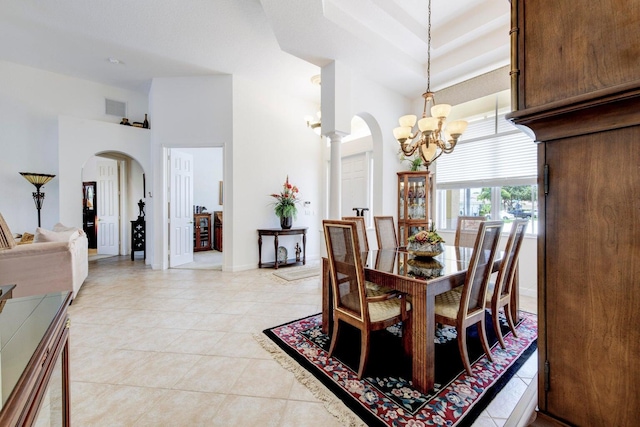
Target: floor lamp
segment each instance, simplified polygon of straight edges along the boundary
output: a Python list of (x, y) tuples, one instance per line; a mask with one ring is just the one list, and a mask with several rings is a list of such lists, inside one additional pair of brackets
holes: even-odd
[(22, 176), (35, 186), (37, 191), (32, 193), (33, 198), (36, 206), (38, 217), (38, 227), (42, 226), (41, 225), (41, 215), (40, 215), (43, 202), (45, 194), (39, 190), (43, 185), (47, 183), (55, 177), (55, 175), (47, 174), (42, 174), (26, 172), (19, 172)]

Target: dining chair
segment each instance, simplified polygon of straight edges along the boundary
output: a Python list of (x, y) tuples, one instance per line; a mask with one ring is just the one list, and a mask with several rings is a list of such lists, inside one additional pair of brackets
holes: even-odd
[(343, 216), (341, 220), (348, 220), (355, 221), (357, 225), (358, 237), (360, 245), (360, 252), (369, 252), (369, 247), (368, 240), (366, 230), (366, 225), (364, 217), (358, 216)]
[[(341, 218), (344, 220), (356, 222), (357, 228), (360, 252), (368, 253), (369, 249), (368, 241), (366, 231), (366, 225), (364, 217), (356, 216), (346, 216)], [(398, 294), (398, 291), (394, 290), (394, 289), (367, 282), (367, 291), (369, 296), (376, 296), (386, 294)], [(364, 258), (362, 262), (365, 262)]]
[(454, 242), (455, 246), (473, 247), (476, 240), (478, 230), (481, 223), (486, 221), (486, 218), (482, 216), (458, 216), (457, 225)]
[(374, 222), (378, 246), (378, 249), (394, 249), (398, 247), (398, 243), (395, 228), (394, 218), (391, 216), (374, 216)]
[(491, 276), (493, 263), (496, 255), (501, 231), (503, 226), (503, 221), (482, 221), (479, 227), (466, 275), (461, 291), (451, 290), (435, 296), (435, 322), (456, 327), (459, 351), (465, 368), (468, 374), (472, 375), (466, 342), (468, 326), (476, 325), (484, 351), (490, 361), (493, 361), (486, 336), (485, 319), (486, 290)]
[(411, 321), (408, 315), (411, 307), (403, 293), (389, 299), (386, 295), (372, 297), (367, 295), (364, 269), (360, 256), (357, 226), (354, 221), (323, 220), (323, 225), (330, 269), (332, 291), (333, 297), (333, 319), (334, 323), (332, 337), (329, 352), (329, 358), (333, 355), (339, 337), (339, 333), (342, 324), (346, 323), (360, 330), (361, 335), (360, 356), (357, 378), (361, 379), (366, 366), (369, 354), (371, 333), (401, 322), (403, 326), (403, 348), (407, 348), (406, 341), (410, 335), (411, 329)]
[(494, 331), (502, 348), (506, 348), (499, 324), (499, 309), (503, 308), (510, 329), (513, 335), (517, 337), (514, 320), (511, 313), (511, 293), (513, 289), (521, 246), (527, 229), (528, 220), (524, 219), (514, 220), (504, 251), (504, 257), (495, 282), (490, 282), (487, 287), (485, 308), (490, 308), (491, 310)]

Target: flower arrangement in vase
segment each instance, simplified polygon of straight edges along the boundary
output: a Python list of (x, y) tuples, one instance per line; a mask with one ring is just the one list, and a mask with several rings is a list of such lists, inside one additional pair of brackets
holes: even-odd
[(423, 163), (421, 157), (417, 154), (412, 155), (414, 156), (405, 156), (403, 152), (400, 149), (398, 152), (398, 156), (401, 162), (407, 161), (410, 165), (410, 171), (419, 171)]
[(297, 195), (299, 191), (297, 187), (289, 183), (288, 175), (280, 193), (272, 193), (270, 196), (276, 199), (274, 206), (275, 213), (280, 219), (282, 228), (287, 229), (291, 228), (293, 219), (297, 217), (297, 204), (299, 203), (299, 199)]
[(440, 254), (444, 251), (444, 245), (443, 247), (444, 240), (436, 231), (432, 226), (429, 230), (422, 230), (408, 238), (407, 251), (415, 256), (430, 257), (436, 256)]

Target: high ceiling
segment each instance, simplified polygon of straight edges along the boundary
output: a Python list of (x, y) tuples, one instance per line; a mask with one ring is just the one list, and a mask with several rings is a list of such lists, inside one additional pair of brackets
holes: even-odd
[[(410, 97), (418, 97), (426, 88), (427, 36), (427, 0), (119, 0), (99, 1), (73, 0), (54, 1), (36, 0), (3, 0), (0, 4), (0, 59), (133, 90), (148, 91), (152, 77), (162, 77), (231, 74), (250, 78), (269, 86), (319, 102), (320, 90), (309, 82), (312, 76), (320, 73), (320, 67), (334, 60), (342, 62), (354, 71)], [(506, 65), (509, 61), (509, 0), (433, 0), (432, 23), (431, 88), (437, 90)], [(110, 63), (109, 58), (117, 59), (122, 63)]]

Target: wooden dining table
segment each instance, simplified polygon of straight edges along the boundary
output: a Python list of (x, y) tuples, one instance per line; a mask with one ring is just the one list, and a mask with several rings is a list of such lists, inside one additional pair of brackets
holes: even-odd
[[(435, 364), (434, 343), (436, 325), (435, 320), (435, 296), (463, 284), (473, 248), (445, 245), (445, 252), (431, 259), (417, 259), (402, 248), (370, 251), (362, 254), (362, 259), (365, 264), (365, 276), (366, 280), (392, 288), (411, 296), (412, 310), (412, 334), (411, 344), (412, 376), (413, 388), (424, 393), (431, 391), (434, 387)], [(329, 335), (332, 328), (332, 295), (330, 283), (329, 264), (327, 257), (322, 259), (322, 331)], [(514, 321), (517, 322), (518, 302), (518, 286), (516, 273), (516, 281), (511, 295), (512, 299), (511, 306)], [(502, 253), (494, 260), (493, 271), (498, 271), (502, 262)]]

